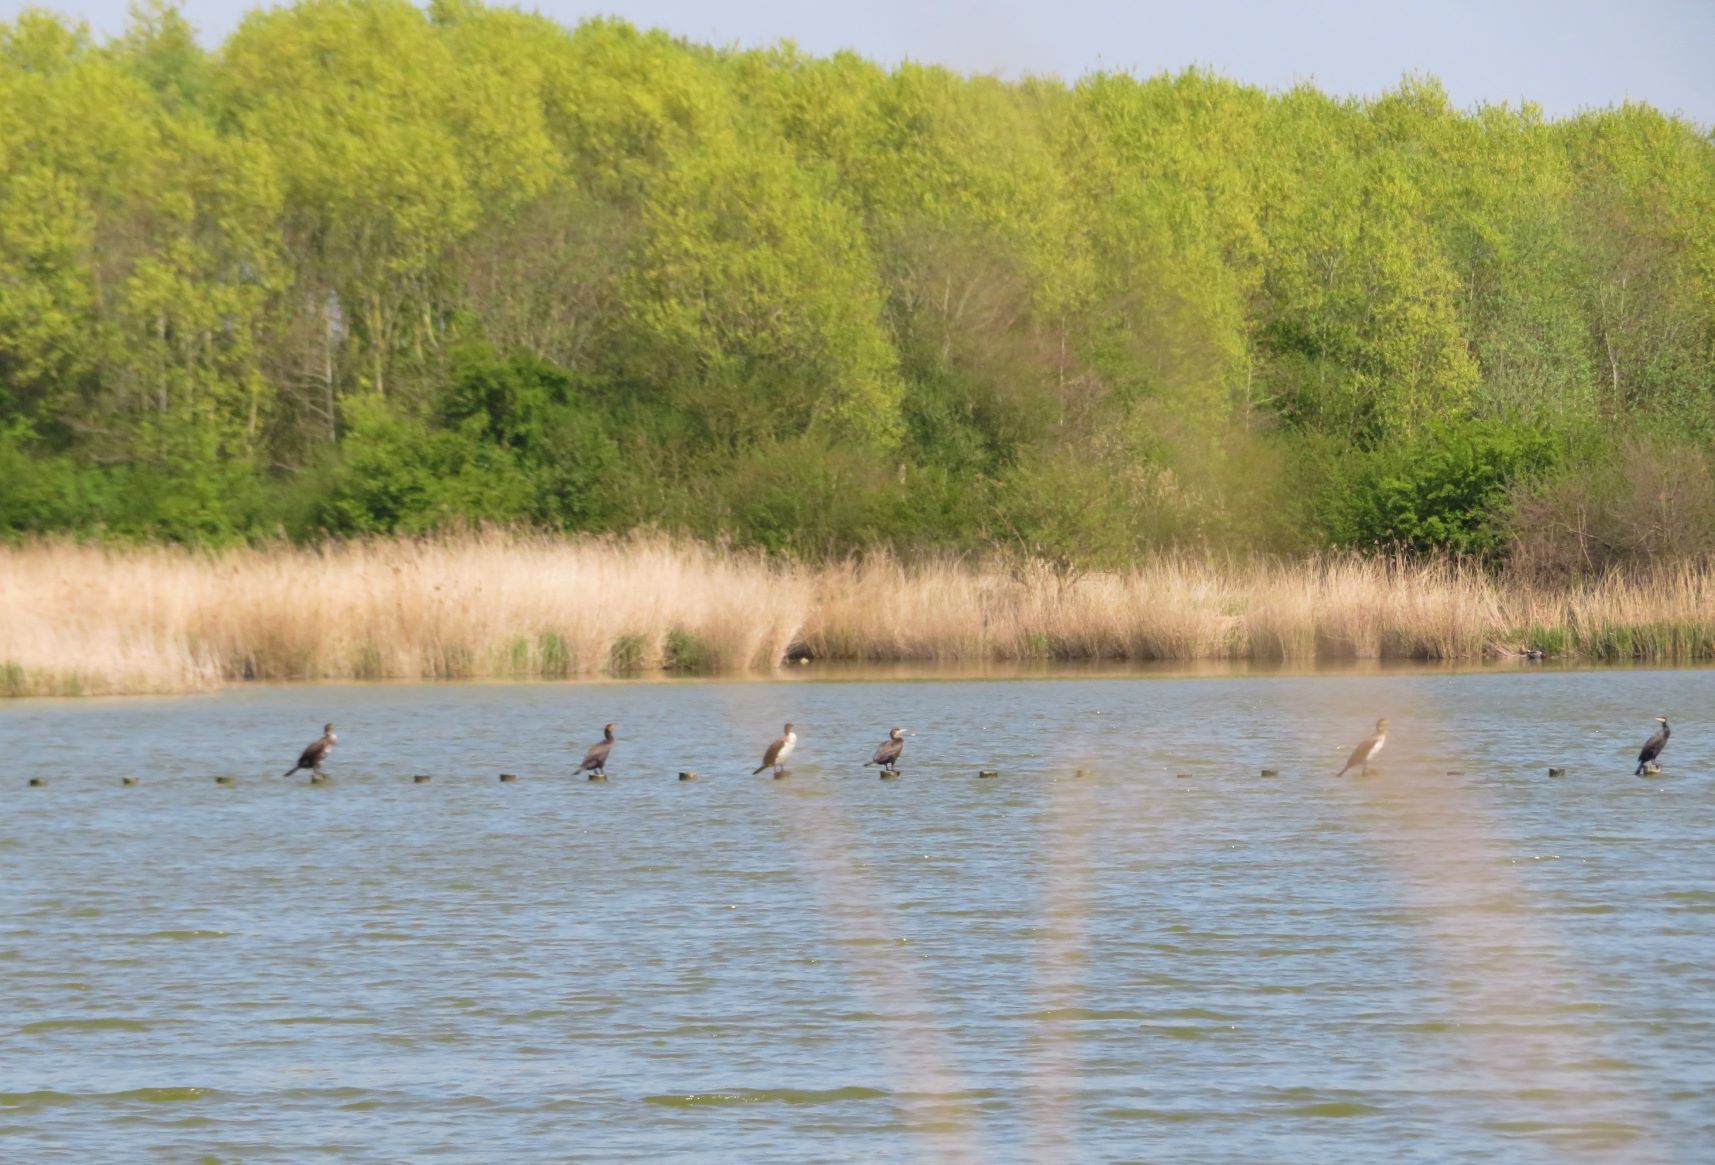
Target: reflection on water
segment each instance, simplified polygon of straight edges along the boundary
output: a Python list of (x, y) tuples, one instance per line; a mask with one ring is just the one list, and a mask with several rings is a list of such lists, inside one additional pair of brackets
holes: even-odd
[[(1533, 669), (1508, 665), (1465, 670), (1373, 667), (1300, 675), (1201, 667), (1171, 675), (953, 681), (913, 667), (879, 675), (922, 682), (842, 682), (823, 664), (793, 674), (827, 682), (257, 687), (180, 700), (22, 702), (0, 706), (0, 737), (12, 762), (0, 793), (0, 1160), (1092, 1161), (1123, 1160), (1693, 1161), (1715, 1144), (1715, 982), (1708, 937), (1715, 901), (1710, 749), (1696, 714), (1715, 703), (1715, 671)], [(341, 725), (326, 787), (277, 776), (329, 718)], [(1394, 726), (1372, 780), (1331, 777), (1381, 714)], [(609, 784), (567, 775), (608, 719), (620, 723)], [(801, 735), (790, 781), (748, 775), (786, 719)], [(1629, 775), (1657, 711), (1676, 725), (1658, 780)], [(896, 783), (860, 766), (894, 724), (914, 729)]]

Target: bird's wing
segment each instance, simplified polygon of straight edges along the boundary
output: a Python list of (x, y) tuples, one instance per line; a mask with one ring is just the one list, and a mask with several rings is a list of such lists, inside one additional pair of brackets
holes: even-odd
[(1377, 739), (1376, 735), (1366, 739), (1356, 746), (1346, 762), (1346, 769), (1362, 764), (1373, 750)]
[(604, 741), (591, 746), (588, 750), (579, 767), (583, 769), (595, 768), (604, 763), (611, 748), (611, 743)]
[(300, 757), (298, 768), (313, 768), (326, 756), (331, 747), (325, 738), (320, 738), (306, 747)]
[(775, 763), (787, 741), (783, 737), (773, 741), (766, 750), (763, 759), (763, 767)]
[(871, 764), (889, 764), (901, 754), (901, 742), (889, 740), (881, 743), (876, 749), (872, 757)]

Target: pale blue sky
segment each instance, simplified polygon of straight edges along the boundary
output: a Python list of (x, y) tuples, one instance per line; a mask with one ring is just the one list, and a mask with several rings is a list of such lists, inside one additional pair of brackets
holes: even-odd
[[(818, 56), (845, 47), (886, 63), (909, 58), (967, 71), (1056, 74), (1069, 80), (1098, 67), (1148, 74), (1195, 64), (1274, 89), (1309, 80), (1335, 94), (1370, 94), (1393, 86), (1408, 71), (1435, 74), (1460, 106), (1529, 98), (1557, 116), (1634, 97), (1708, 125), (1715, 124), (1715, 0), (1303, 0), (1274, 3), (1258, 0), (875, 0), (869, 3), (819, 3), (788, 0), (539, 0), (521, 5), (571, 25), (590, 15), (609, 14), (709, 43), (754, 45), (789, 38)], [(250, 5), (221, 0), (185, 0), (185, 12), (212, 42), (229, 32)], [(87, 21), (101, 33), (123, 28), (128, 0), (55, 0), (45, 6)], [(24, 5), (20, 0), (0, 0), (0, 16), (10, 20)]]

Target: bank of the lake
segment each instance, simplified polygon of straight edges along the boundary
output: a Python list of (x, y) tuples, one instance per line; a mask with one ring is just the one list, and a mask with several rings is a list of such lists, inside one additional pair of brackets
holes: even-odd
[(204, 552), (176, 547), (36, 543), (0, 548), (0, 693), (13, 696), (187, 692), (248, 680), (562, 678), (596, 675), (766, 673), (790, 660), (896, 662), (1092, 661), (1502, 659), (1535, 647), (1558, 659), (1688, 661), (1715, 658), (1715, 570), (1684, 564), (1551, 586), (1530, 584), (1448, 561), (1341, 556), (1295, 561), (1165, 556), (1116, 572), (1058, 572), (1041, 563), (903, 562), (884, 553), (822, 566), (668, 539), (584, 540), (494, 534), (429, 540), (393, 539)]

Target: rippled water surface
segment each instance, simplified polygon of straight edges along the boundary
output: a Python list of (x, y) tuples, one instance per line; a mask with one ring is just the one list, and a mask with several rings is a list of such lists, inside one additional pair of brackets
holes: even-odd
[[(1715, 1161), (1715, 733), (1697, 722), (1715, 703), (1715, 671), (1508, 672), (924, 682), (258, 687), (178, 700), (11, 702), (0, 713), (0, 1065), (0, 1161), (677, 1161), (768, 1162)], [(341, 726), (328, 786), (278, 775), (329, 718)], [(621, 723), (608, 785), (571, 779), (568, 770), (607, 719)], [(1395, 727), (1373, 777), (1334, 779), (1345, 753), (1384, 714)], [(1633, 778), (1632, 761), (1658, 710), (1675, 719), (1662, 777)], [(803, 737), (788, 780), (749, 774), (784, 719)], [(860, 764), (893, 723), (915, 729), (898, 782)]]

